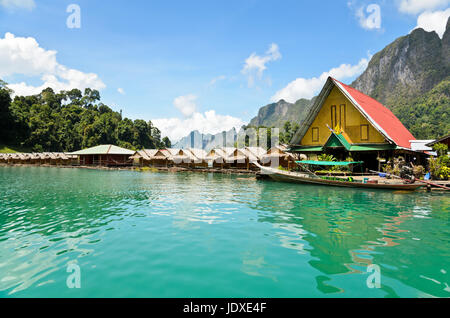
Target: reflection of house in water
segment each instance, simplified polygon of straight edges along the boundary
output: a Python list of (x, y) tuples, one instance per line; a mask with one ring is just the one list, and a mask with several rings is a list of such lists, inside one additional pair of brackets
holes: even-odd
[[(318, 290), (340, 293), (342, 286), (336, 286), (337, 276), (330, 280), (331, 275), (356, 273), (366, 275), (367, 265), (374, 264), (381, 266), (382, 276), (392, 278), (431, 295), (449, 296), (448, 291), (444, 291), (447, 285), (443, 279), (434, 279), (442, 273), (435, 268), (443, 268), (447, 265), (436, 263), (438, 259), (444, 259), (444, 255), (448, 255), (448, 247), (444, 245), (431, 247), (425, 252), (420, 242), (412, 238), (415, 227), (419, 226), (420, 218), (415, 218), (413, 212), (414, 208), (426, 205), (421, 198), (410, 194), (398, 194), (381, 191), (362, 191), (335, 189), (311, 186), (297, 186), (287, 187), (281, 191), (272, 183), (265, 183), (263, 194), (255, 208), (261, 211), (259, 221), (272, 223), (276, 227), (292, 233), (303, 250), (309, 253), (312, 258), (308, 263), (325, 275), (316, 278)], [(396, 296), (394, 291), (382, 281), (383, 291), (390, 296)], [(440, 289), (436, 289), (439, 285), (420, 277), (421, 274), (441, 282)], [(404, 267), (391, 268), (389, 264), (402, 264)], [(267, 199), (277, 197), (277, 204)], [(285, 240), (281, 238), (281, 245), (287, 247)], [(436, 222), (444, 232), (442, 222)], [(365, 277), (362, 277), (362, 286), (365, 286)], [(437, 231), (430, 226), (430, 232)], [(441, 257), (433, 257), (434, 252)], [(433, 249), (440, 250), (437, 254)], [(270, 214), (264, 211), (273, 211)], [(416, 262), (410, 263), (414, 258)]]

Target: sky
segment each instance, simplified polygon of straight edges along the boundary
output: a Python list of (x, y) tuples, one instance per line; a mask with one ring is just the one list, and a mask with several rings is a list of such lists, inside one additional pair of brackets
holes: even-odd
[(447, 19), (450, 15), (450, 0), (382, 0), (378, 1), (352, 0), (343, 1), (261, 0), (126, 1), (122, 0), (0, 0), (0, 76), (17, 95), (38, 94), (43, 88), (52, 87), (55, 91), (89, 87), (100, 90), (102, 101), (128, 118), (150, 120), (174, 142), (195, 129), (203, 133), (216, 133), (246, 124), (256, 115), (261, 106), (283, 99), (290, 102), (315, 96), (329, 75), (349, 84), (366, 69), (371, 56), (399, 37), (407, 34), (417, 27), (436, 32), (442, 37)]

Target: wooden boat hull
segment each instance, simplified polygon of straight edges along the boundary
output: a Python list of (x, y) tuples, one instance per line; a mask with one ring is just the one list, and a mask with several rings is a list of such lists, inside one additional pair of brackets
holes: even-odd
[(372, 183), (364, 183), (345, 181), (330, 180), (318, 178), (311, 178), (306, 174), (290, 172), (281, 171), (277, 169), (262, 167), (262, 172), (272, 179), (278, 181), (297, 183), (310, 184), (323, 185), (343, 187), (362, 188), (379, 189), (398, 190), (413, 191), (424, 185), (418, 184), (405, 184), (385, 183), (387, 184), (379, 183), (378, 184)]

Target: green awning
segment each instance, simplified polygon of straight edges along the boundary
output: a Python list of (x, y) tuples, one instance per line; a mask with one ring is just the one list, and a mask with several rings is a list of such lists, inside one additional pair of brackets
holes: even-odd
[(311, 147), (305, 146), (295, 146), (291, 148), (290, 147), (289, 152), (322, 152), (323, 148), (324, 147), (318, 146), (309, 146)]
[(301, 164), (315, 165), (324, 166), (347, 166), (353, 164), (362, 164), (365, 162), (361, 161), (355, 161), (351, 162), (343, 161), (320, 161), (308, 160), (305, 160), (301, 161), (296, 161), (296, 163)]
[(389, 150), (393, 150), (397, 148), (397, 146), (392, 144), (378, 144), (380, 145), (374, 144), (368, 144), (366, 145), (353, 145), (351, 146), (349, 151), (376, 151)]

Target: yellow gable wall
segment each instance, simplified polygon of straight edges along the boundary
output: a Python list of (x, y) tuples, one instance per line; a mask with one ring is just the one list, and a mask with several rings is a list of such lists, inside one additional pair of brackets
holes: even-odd
[[(341, 92), (336, 86), (331, 91), (329, 95), (323, 104), (321, 109), (311, 125), (308, 129), (300, 144), (307, 146), (315, 146), (324, 145), (330, 136), (331, 132), (326, 125), (334, 129), (336, 126), (341, 125), (347, 139), (352, 144), (365, 143), (386, 143), (385, 139), (365, 118)], [(333, 127), (331, 120), (332, 120), (332, 106), (336, 105), (336, 122)], [(361, 135), (368, 131), (368, 136)], [(340, 105), (345, 105), (345, 112), (343, 107)], [(314, 131), (314, 142), (313, 139), (313, 129)], [(365, 126), (361, 127), (361, 125), (369, 125)]]

